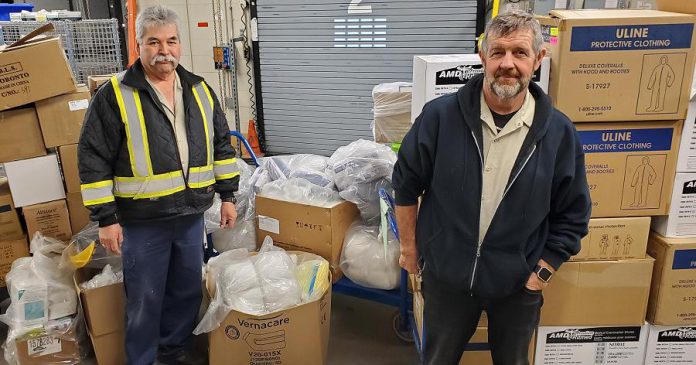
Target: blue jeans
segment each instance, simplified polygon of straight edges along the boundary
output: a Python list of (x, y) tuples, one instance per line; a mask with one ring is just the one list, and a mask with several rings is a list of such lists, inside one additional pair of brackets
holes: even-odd
[(157, 357), (164, 361), (178, 357), (190, 346), (202, 297), (202, 278), (204, 223), (202, 214), (144, 223), (127, 224), (123, 226), (124, 241), (122, 247), (122, 254), (124, 270), (124, 284), (126, 292), (126, 353), (129, 365), (148, 365), (153, 363)]

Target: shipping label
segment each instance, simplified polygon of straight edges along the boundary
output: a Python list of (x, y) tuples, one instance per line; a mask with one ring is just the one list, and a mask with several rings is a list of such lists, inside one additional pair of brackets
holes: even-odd
[(28, 355), (32, 357), (37, 356), (43, 356), (52, 354), (57, 353), (61, 351), (61, 340), (52, 336), (43, 336), (36, 338), (32, 338), (27, 341), (28, 351)]
[(657, 336), (653, 333), (651, 337), (648, 352), (646, 358), (646, 364), (696, 364), (696, 327), (676, 327), (672, 328), (656, 327), (652, 329), (657, 332)]
[(609, 327), (561, 329), (557, 331), (540, 333), (541, 340), (537, 347), (536, 363), (545, 365), (594, 364), (617, 364), (634, 365), (643, 362), (645, 340), (640, 326), (632, 327)]

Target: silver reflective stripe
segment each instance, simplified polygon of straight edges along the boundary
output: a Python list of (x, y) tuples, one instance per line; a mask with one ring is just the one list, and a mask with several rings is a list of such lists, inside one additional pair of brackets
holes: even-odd
[(114, 194), (119, 197), (124, 197), (137, 199), (144, 198), (154, 198), (169, 195), (185, 189), (185, 184), (181, 172), (159, 175), (152, 177), (143, 178), (121, 177), (115, 177)]
[(83, 201), (89, 202), (90, 201), (94, 201), (106, 198), (113, 196), (113, 191), (112, 193), (113, 186), (106, 187), (94, 188), (89, 188), (81, 191)]
[(214, 107), (212, 97), (204, 82), (202, 82), (193, 87), (193, 88), (201, 107), (204, 114), (204, 120), (206, 131), (206, 136), (208, 144), (208, 158), (206, 162), (211, 165), (213, 161), (214, 141)]
[(121, 113), (122, 120), (126, 126), (128, 148), (134, 175), (142, 177), (151, 175), (152, 171), (149, 159), (149, 148), (144, 119), (143, 121), (141, 106), (138, 92), (132, 88), (122, 84), (121, 82), (123, 75), (119, 74), (115, 79), (119, 82), (114, 82), (114, 88)]
[(236, 162), (236, 159), (231, 159), (223, 161), (220, 162), (216, 161), (214, 167), (214, 174), (216, 179), (221, 180), (231, 178), (237, 175), (239, 175), (240, 171), (239, 167)]
[(213, 170), (211, 166), (196, 168), (191, 168), (189, 171), (188, 183), (190, 187), (195, 188), (205, 187), (211, 185), (215, 182), (215, 176)]

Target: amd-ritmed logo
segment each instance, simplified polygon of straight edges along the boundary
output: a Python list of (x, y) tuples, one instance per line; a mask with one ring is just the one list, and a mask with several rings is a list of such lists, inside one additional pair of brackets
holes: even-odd
[(693, 181), (688, 181), (684, 183), (683, 190), (682, 194), (696, 194), (696, 180), (691, 180)]
[(659, 331), (658, 342), (696, 342), (696, 327), (682, 327), (677, 329), (671, 330)]
[(436, 81), (436, 85), (452, 85), (465, 84), (474, 77), (482, 73), (483, 73), (483, 66), (479, 64), (477, 65), (462, 65), (452, 68), (440, 71), (437, 74)]
[(570, 329), (558, 332), (550, 333), (547, 338), (554, 340), (560, 340), (558, 339), (567, 340), (568, 342), (583, 341), (592, 341), (595, 335), (595, 331), (587, 330)]

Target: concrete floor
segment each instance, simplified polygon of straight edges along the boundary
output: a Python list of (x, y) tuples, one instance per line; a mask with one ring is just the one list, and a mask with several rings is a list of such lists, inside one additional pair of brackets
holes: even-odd
[[(396, 337), (392, 329), (392, 319), (396, 308), (334, 293), (332, 301), (332, 312), (331, 335), (327, 365), (418, 365), (418, 357), (414, 344), (403, 342)], [(0, 339), (4, 344), (6, 333), (6, 327), (0, 323)], [(81, 363), (85, 365), (93, 365), (97, 363), (93, 360), (89, 359)], [(0, 355), (0, 365), (6, 365), (4, 358)]]

